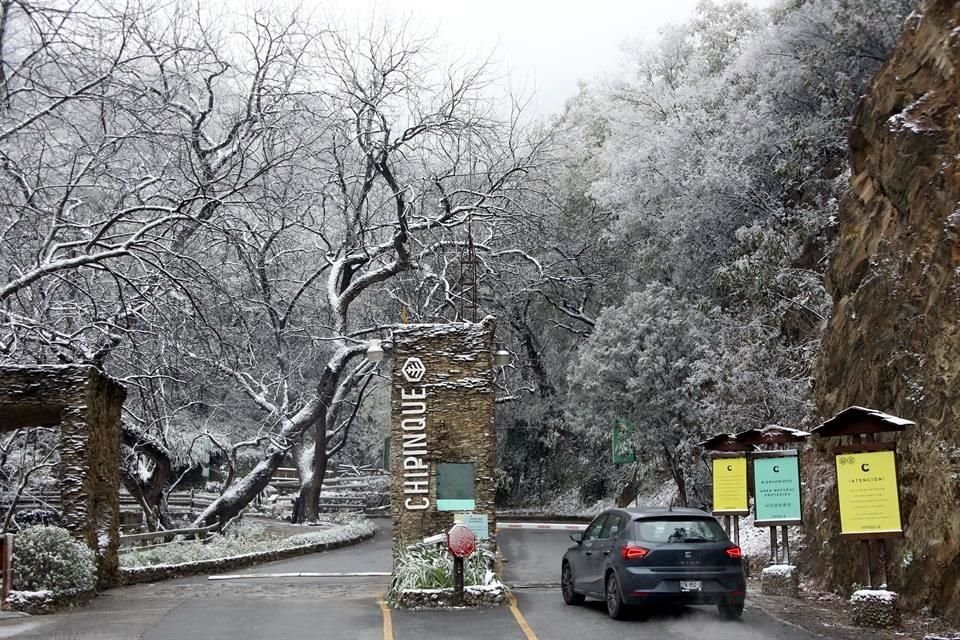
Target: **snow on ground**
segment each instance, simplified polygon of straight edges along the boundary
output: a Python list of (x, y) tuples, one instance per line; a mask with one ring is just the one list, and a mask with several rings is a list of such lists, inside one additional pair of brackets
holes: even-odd
[[(770, 527), (755, 527), (753, 515), (740, 518), (740, 545), (745, 556), (752, 558), (765, 558), (770, 556)], [(800, 548), (802, 541), (802, 529), (798, 527), (788, 527), (789, 540), (791, 555), (795, 554)]]

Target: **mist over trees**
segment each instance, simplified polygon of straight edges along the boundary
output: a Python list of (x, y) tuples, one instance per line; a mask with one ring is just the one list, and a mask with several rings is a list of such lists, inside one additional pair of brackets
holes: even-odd
[[(231, 518), (260, 493), (281, 463), (299, 468), (301, 520), (316, 519), (322, 478), (330, 459), (375, 462), (386, 430), (384, 373), (362, 356), (368, 341), (399, 321), (445, 322), (492, 314), (515, 362), (498, 378), (499, 492), (504, 505), (543, 503), (564, 497), (629, 499), (653, 479), (676, 481), (682, 498), (697, 505), (705, 496), (705, 468), (690, 445), (710, 433), (778, 423), (797, 427), (811, 415), (811, 367), (829, 305), (821, 278), (834, 233), (837, 196), (845, 185), (846, 129), (856, 98), (890, 49), (911, 1), (784, 0), (762, 13), (741, 2), (702, 2), (691, 23), (665, 28), (658, 39), (628, 48), (629, 74), (581, 90), (558, 117), (536, 123), (518, 101), (490, 90), (498, 72), (482, 63), (449, 64), (403, 22), (372, 24), (363, 32), (343, 30), (296, 11), (213, 16), (185, 3), (120, 8), (110, 3), (0, 1), (0, 364), (91, 363), (121, 380), (130, 389), (124, 416), (124, 485), (142, 503), (150, 528), (171, 526), (165, 495), (209, 460), (219, 471), (221, 496), (196, 522)], [(56, 456), (56, 433), (38, 429), (6, 435), (0, 445), (0, 481), (7, 494), (43, 485)], [(610, 463), (610, 432), (618, 418), (635, 424), (639, 462), (619, 470)]]
[[(537, 358), (524, 363), (524, 373), (541, 392), (521, 413), (500, 412), (504, 494), (522, 502), (543, 500), (538, 488), (544, 484), (588, 503), (604, 497), (624, 503), (672, 478), (681, 500), (700, 507), (707, 498), (707, 468), (692, 445), (714, 433), (775, 424), (802, 426), (812, 418), (812, 366), (830, 304), (821, 280), (835, 232), (838, 197), (847, 184), (846, 155), (848, 121), (865, 84), (887, 55), (913, 2), (893, 1), (870, 3), (823, 0), (780, 2), (764, 13), (742, 2), (702, 2), (690, 23), (664, 28), (657, 40), (632, 46), (626, 54), (629, 74), (580, 90), (554, 125), (566, 151), (555, 171), (554, 225), (560, 237), (549, 239), (544, 251), (564, 256), (568, 287), (561, 293), (543, 288), (529, 302), (537, 306)], [(618, 469), (610, 462), (611, 433), (618, 418), (633, 424), (639, 463)], [(529, 464), (522, 452), (530, 448), (539, 464)], [(541, 384), (539, 371), (550, 371), (548, 384)]]

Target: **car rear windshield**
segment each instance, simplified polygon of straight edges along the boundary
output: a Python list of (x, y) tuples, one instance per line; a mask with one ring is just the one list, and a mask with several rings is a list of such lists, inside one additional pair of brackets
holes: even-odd
[(727, 537), (723, 529), (715, 519), (699, 518), (661, 518), (656, 519), (644, 519), (636, 520), (632, 523), (634, 539), (639, 541), (653, 543), (674, 543), (717, 542), (726, 541)]

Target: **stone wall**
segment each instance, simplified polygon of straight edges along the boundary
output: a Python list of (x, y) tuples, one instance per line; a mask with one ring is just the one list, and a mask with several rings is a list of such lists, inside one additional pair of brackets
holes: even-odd
[[(824, 419), (851, 405), (869, 406), (918, 423), (898, 440), (904, 539), (888, 543), (890, 583), (910, 609), (927, 605), (960, 624), (960, 416), (960, 241), (960, 47), (960, 3), (944, 0), (925, 0), (907, 21), (893, 53), (876, 75), (854, 116), (850, 137), (851, 183), (839, 211), (839, 238), (826, 279), (835, 305), (823, 340), (816, 371), (817, 411)], [(863, 577), (862, 554), (840, 538), (833, 465), (824, 445), (818, 445), (805, 469), (807, 478), (824, 478), (810, 483), (805, 494), (808, 544), (803, 566), (824, 578), (825, 585), (849, 591)]]
[[(491, 317), (482, 322), (435, 325), (402, 325), (393, 329), (393, 364), (391, 405), (392, 413), (390, 458), (391, 476), (391, 510), (395, 543), (410, 544), (430, 535), (444, 533), (454, 524), (454, 512), (437, 510), (437, 463), (474, 463), (476, 513), (488, 513), (490, 541), (495, 545), (495, 473), (494, 376), (492, 358), (495, 324)], [(423, 510), (408, 509), (405, 502), (409, 497), (419, 501), (421, 494), (404, 494), (403, 416), (403, 392), (414, 395), (423, 394), (426, 405), (426, 453), (423, 457), (427, 470), (429, 507)], [(422, 380), (412, 381), (404, 375), (404, 366), (419, 359), (423, 366)]]
[(121, 408), (127, 392), (121, 385), (92, 366), (76, 365), (52, 366), (10, 366), (0, 368), (0, 431), (37, 426), (60, 426), (60, 458), (59, 475), (62, 503), (62, 525), (96, 552), (98, 566), (98, 581), (101, 588), (115, 583), (117, 572), (121, 420)]

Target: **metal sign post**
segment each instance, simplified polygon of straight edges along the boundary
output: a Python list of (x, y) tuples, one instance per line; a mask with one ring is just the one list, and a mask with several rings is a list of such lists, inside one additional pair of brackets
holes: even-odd
[(810, 434), (805, 431), (779, 425), (768, 425), (761, 428), (751, 428), (735, 435), (736, 441), (762, 449), (751, 454), (755, 526), (769, 528), (770, 544), (770, 564), (790, 565), (789, 526), (802, 525), (802, 497), (798, 451), (794, 449), (784, 449), (784, 445), (803, 442)]
[(756, 448), (739, 442), (730, 433), (719, 434), (699, 444), (704, 450), (710, 452), (713, 487), (713, 502), (712, 511), (715, 516), (723, 516), (724, 529), (735, 544), (740, 546), (740, 516), (749, 515), (749, 507), (747, 473), (747, 454)]
[[(753, 474), (755, 525), (769, 527), (771, 544), (770, 559), (771, 564), (790, 564), (788, 526), (802, 525), (802, 503), (799, 460), (797, 450), (780, 450), (758, 452), (753, 454)], [(779, 526), (781, 539), (777, 541), (777, 530)]]
[(476, 548), (476, 535), (464, 524), (455, 524), (447, 534), (447, 546), (453, 557), (453, 572), (454, 604), (458, 606), (463, 606), (464, 582), (464, 559), (473, 553)]
[(713, 475), (713, 515), (723, 515), (725, 528), (735, 544), (739, 545), (739, 517), (749, 514), (747, 475), (747, 459), (744, 453), (711, 452)]

